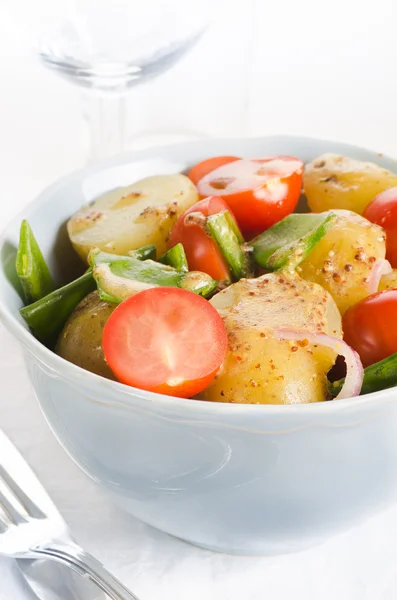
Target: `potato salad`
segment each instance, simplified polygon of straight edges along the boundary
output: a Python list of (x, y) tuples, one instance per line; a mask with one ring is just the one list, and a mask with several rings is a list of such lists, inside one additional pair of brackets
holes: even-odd
[(72, 249), (82, 260), (81, 276), (57, 289), (29, 222), (22, 221), (16, 264), (25, 306), (19, 312), (34, 336), (61, 357), (92, 373), (145, 391), (201, 401), (237, 404), (302, 404), (351, 398), (397, 385), (397, 199), (397, 175), (374, 164), (328, 153), (305, 164), (298, 158), (286, 155), (255, 158), (232, 156), (211, 157), (193, 166), (188, 174), (156, 175), (104, 194), (71, 216), (66, 226)]

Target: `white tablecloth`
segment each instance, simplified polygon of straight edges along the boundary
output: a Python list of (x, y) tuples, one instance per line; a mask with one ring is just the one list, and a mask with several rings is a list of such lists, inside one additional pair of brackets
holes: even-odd
[[(242, 109), (246, 110), (248, 130), (252, 133), (296, 133), (345, 140), (397, 154), (395, 131), (396, 80), (394, 74), (396, 0), (378, 0), (375, 11), (373, 2), (336, 0), (325, 17), (316, 0), (265, 4), (262, 0), (228, 1), (219, 46), (223, 51), (221, 64), (209, 56), (206, 70), (199, 69), (203, 57), (196, 53), (181, 71), (175, 70), (164, 82), (164, 95), (148, 87), (142, 97), (131, 95), (131, 119), (158, 129), (167, 113), (167, 125), (177, 130), (194, 122), (195, 128), (217, 135), (232, 133)], [(75, 537), (138, 594), (141, 600), (264, 600), (395, 600), (397, 596), (397, 506), (379, 515), (366, 524), (315, 549), (300, 554), (273, 558), (242, 558), (225, 556), (202, 551), (154, 530), (113, 508), (65, 454), (48, 429), (34, 398), (16, 341), (0, 326), (0, 425), (34, 468), (70, 526)], [(23, 6), (36, 6), (27, 0), (4, 0), (0, 1), (0, 227), (47, 184), (83, 163), (82, 130), (77, 91), (29, 62), (18, 47), (19, 35), (10, 14), (24, 14)], [(11, 562), (0, 559), (0, 600), (24, 600), (27, 596)], [(179, 114), (173, 103), (176, 82), (182, 82), (183, 93), (191, 92), (192, 103), (186, 102), (194, 112)], [(283, 21), (284, 38), (268, 22), (272, 14), (278, 23), (285, 11), (292, 17)], [(213, 90), (223, 109), (211, 112), (211, 102), (203, 102)], [(251, 82), (251, 99), (238, 95), (240, 88)], [(191, 85), (185, 82), (192, 71), (200, 80)], [(233, 92), (226, 102), (225, 88), (232, 80)], [(320, 22), (313, 28), (309, 20), (315, 16)], [(251, 21), (242, 19), (249, 8)]]

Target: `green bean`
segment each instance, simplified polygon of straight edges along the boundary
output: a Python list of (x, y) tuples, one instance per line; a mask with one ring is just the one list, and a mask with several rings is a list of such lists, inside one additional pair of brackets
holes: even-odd
[(29, 223), (23, 219), (20, 229), (20, 236), (15, 265), (17, 274), (21, 283), (24, 295), (25, 303), (29, 304), (39, 300), (54, 290), (54, 284), (49, 270)]
[(168, 265), (180, 271), (188, 272), (188, 264), (184, 248), (182, 244), (178, 243), (166, 252), (158, 261), (164, 264)]
[(51, 346), (55, 344), (57, 337), (69, 316), (83, 298), (95, 289), (96, 285), (90, 270), (79, 278), (64, 286), (54, 291), (35, 302), (21, 309), (20, 313), (32, 331), (36, 338), (48, 346)]
[(234, 221), (228, 211), (221, 212), (207, 217), (206, 225), (211, 235), (220, 249), (229, 267), (234, 280), (237, 281), (241, 278), (247, 276), (249, 270), (248, 265), (248, 259), (241, 245), (241, 234), (236, 226)]
[(331, 227), (335, 224), (337, 217), (332, 213), (318, 214), (291, 214), (271, 227), (247, 244), (252, 250), (253, 260), (261, 267), (272, 271), (284, 268), (295, 269), (310, 253)]
[(96, 250), (90, 252), (89, 261), (93, 268), (93, 275), (96, 281), (100, 297), (104, 300), (115, 303), (119, 303), (141, 291), (154, 287), (180, 287), (195, 292), (205, 297), (212, 294), (218, 283), (205, 273), (195, 272), (187, 272), (150, 260), (140, 261), (133, 257), (110, 254)]

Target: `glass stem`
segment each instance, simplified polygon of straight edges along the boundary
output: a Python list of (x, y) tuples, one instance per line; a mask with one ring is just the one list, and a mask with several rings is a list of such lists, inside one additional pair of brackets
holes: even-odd
[(128, 137), (126, 129), (126, 104), (127, 100), (125, 95), (107, 94), (100, 94), (92, 92), (84, 92), (82, 96), (82, 106), (84, 119), (87, 125), (89, 142), (88, 161), (91, 162), (107, 157), (121, 153), (126, 149), (126, 144)]

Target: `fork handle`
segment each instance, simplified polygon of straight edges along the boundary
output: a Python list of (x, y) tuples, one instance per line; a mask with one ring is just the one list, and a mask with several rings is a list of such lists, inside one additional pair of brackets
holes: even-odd
[(92, 581), (113, 600), (140, 600), (130, 591), (103, 566), (97, 559), (73, 542), (62, 542), (49, 543), (45, 546), (36, 547), (33, 554), (58, 561), (69, 566), (83, 576), (87, 576)]

